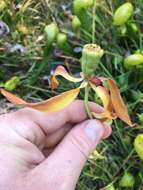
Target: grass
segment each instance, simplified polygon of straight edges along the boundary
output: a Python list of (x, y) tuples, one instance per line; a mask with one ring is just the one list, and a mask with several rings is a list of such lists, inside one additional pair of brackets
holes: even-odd
[[(130, 20), (138, 25), (138, 32), (128, 31), (125, 35), (121, 35), (120, 28), (113, 25), (112, 18), (115, 9), (125, 1), (119, 0), (115, 1), (111, 0), (96, 0), (96, 8), (89, 9), (88, 15), (93, 19), (92, 28), (91, 32), (83, 30), (80, 35), (73, 32), (70, 21), (67, 15), (71, 14), (72, 6), (72, 1), (49, 1), (43, 0), (37, 1), (29, 0), (21, 1), (7, 0), (4, 8), (0, 8), (0, 19), (6, 23), (10, 29), (10, 34), (0, 37), (0, 82), (3, 84), (13, 76), (18, 76), (20, 79), (20, 84), (14, 90), (14, 92), (31, 101), (39, 101), (47, 98), (74, 87), (74, 84), (68, 84), (62, 79), (60, 87), (57, 91), (51, 91), (49, 84), (49, 79), (51, 71), (55, 69), (57, 65), (64, 65), (72, 73), (79, 74), (80, 70), (80, 64), (79, 59), (81, 55), (80, 49), (84, 44), (94, 42), (102, 46), (105, 51), (105, 54), (95, 74), (98, 76), (103, 76), (112, 78), (116, 80), (127, 105), (132, 119), (139, 125), (135, 129), (131, 129), (121, 122), (116, 120), (113, 124), (113, 133), (110, 138), (101, 143), (98, 147), (98, 151), (102, 154), (103, 158), (98, 158), (93, 155), (87, 162), (77, 185), (77, 190), (93, 190), (102, 188), (112, 182), (118, 190), (122, 189), (119, 184), (121, 177), (125, 171), (130, 171), (135, 177), (136, 183), (133, 189), (138, 190), (142, 190), (143, 186), (143, 166), (134, 150), (133, 142), (136, 135), (143, 132), (143, 127), (139, 121), (137, 115), (143, 112), (143, 92), (142, 88), (143, 84), (143, 77), (141, 76), (142, 68), (138, 69), (126, 70), (123, 64), (124, 57), (129, 54), (133, 53), (137, 50), (143, 51), (143, 13), (143, 5), (142, 0), (135, 0), (131, 1), (134, 6), (134, 15)], [(46, 47), (44, 32), (44, 27), (52, 21), (56, 21), (61, 31), (66, 33), (68, 37), (68, 43), (74, 51), (71, 53), (64, 52), (54, 44), (48, 54), (44, 54)], [(8, 47), (8, 43), (10, 45), (20, 44), (26, 48), (26, 52), (22, 54), (20, 51), (12, 53)], [(90, 100), (95, 100), (95, 95), (90, 93)], [(75, 51), (78, 47), (79, 52)], [(83, 98), (82, 92), (80, 98)]]

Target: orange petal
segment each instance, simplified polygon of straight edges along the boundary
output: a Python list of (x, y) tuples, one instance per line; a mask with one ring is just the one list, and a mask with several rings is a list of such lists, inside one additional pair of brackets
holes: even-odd
[(98, 113), (92, 112), (92, 115), (97, 119), (106, 119), (110, 120), (118, 118), (114, 115), (111, 115), (113, 114), (109, 111), (105, 111), (101, 113)]
[(111, 95), (111, 99), (113, 107), (116, 113), (119, 118), (130, 126), (134, 126), (133, 125), (131, 121), (130, 117), (128, 113), (127, 107), (126, 107), (120, 94), (120, 92), (117, 86), (116, 87), (116, 83), (111, 79), (108, 79), (109, 86)]
[(11, 103), (18, 105), (22, 105), (28, 103), (26, 102), (22, 99), (5, 90), (4, 89), (0, 89), (1, 94), (5, 96)]
[(55, 71), (51, 79), (51, 83), (52, 89), (58, 88), (57, 87), (59, 84), (58, 79), (57, 81), (56, 76), (61, 76), (68, 80), (72, 82), (79, 82), (83, 81), (83, 76), (80, 78), (76, 78), (70, 75), (63, 66), (58, 66)]
[(76, 88), (63, 93), (57, 96), (51, 98), (45, 101), (37, 103), (28, 103), (14, 95), (2, 89), (1, 92), (8, 100), (14, 104), (23, 106), (24, 107), (30, 107), (37, 110), (45, 112), (55, 112), (61, 110), (67, 106), (74, 101), (74, 100), (78, 95), (80, 91), (80, 88)]

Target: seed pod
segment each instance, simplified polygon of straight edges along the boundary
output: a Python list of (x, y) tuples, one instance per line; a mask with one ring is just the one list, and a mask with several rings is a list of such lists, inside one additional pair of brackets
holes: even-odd
[(140, 135), (137, 135), (134, 142), (134, 146), (135, 150), (142, 161), (143, 159), (143, 134), (138, 134)]
[(93, 76), (96, 69), (100, 60), (104, 53), (103, 49), (101, 49), (101, 47), (95, 44), (88, 44), (86, 45), (85, 45), (82, 51), (81, 64), (83, 73), (89, 78), (89, 77)]
[(129, 23), (129, 27), (131, 31), (135, 33), (138, 32), (139, 28), (138, 30), (138, 27), (136, 23)]
[(44, 30), (46, 39), (46, 43), (47, 49), (48, 51), (51, 47), (56, 38), (59, 31), (59, 30), (56, 23), (52, 23), (48, 25), (47, 25)]
[(74, 0), (73, 3), (73, 7), (74, 13), (79, 19), (83, 28), (89, 31), (90, 31), (92, 23), (92, 19), (89, 16), (87, 12), (87, 9), (93, 6), (94, 2), (94, 0), (82, 0), (82, 3), (81, 0)]
[(125, 172), (120, 181), (119, 184), (120, 187), (129, 187), (133, 188), (134, 184), (135, 184), (135, 180), (133, 175), (129, 172)]
[(135, 53), (135, 54), (130, 55), (124, 59), (124, 65), (127, 69), (133, 66), (137, 66), (141, 64), (143, 64), (143, 55), (139, 53)]
[(113, 24), (119, 26), (125, 24), (129, 19), (132, 15), (133, 13), (133, 5), (131, 3), (127, 2), (128, 3), (125, 3), (118, 8), (117, 9), (114, 14), (113, 17)]
[(64, 33), (59, 33), (57, 36), (57, 44), (60, 49), (66, 52), (71, 52), (71, 49), (68, 43), (67, 39), (67, 35)]
[(90, 7), (94, 4), (94, 1), (92, 0), (82, 0), (82, 3), (81, 0), (74, 0), (73, 4), (74, 12), (76, 15), (80, 14), (80, 11), (84, 9), (86, 9)]
[(72, 21), (72, 27), (74, 31), (78, 31), (80, 29), (81, 25), (81, 23), (78, 17), (77, 16), (73, 16)]
[(19, 85), (20, 81), (19, 77), (15, 76), (13, 77), (7, 81), (6, 82), (4, 85), (5, 89), (11, 91), (13, 90)]

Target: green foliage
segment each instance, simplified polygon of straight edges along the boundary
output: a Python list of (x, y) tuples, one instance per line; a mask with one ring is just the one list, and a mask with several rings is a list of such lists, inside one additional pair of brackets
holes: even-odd
[[(119, 180), (121, 179), (123, 171), (130, 171), (135, 177), (135, 190), (138, 190), (142, 188), (143, 181), (141, 168), (142, 162), (134, 148), (134, 140), (138, 134), (142, 134), (142, 128), (141, 119), (137, 116), (143, 113), (143, 72), (142, 63), (143, 41), (143, 34), (142, 30), (143, 26), (143, 0), (137, 0), (129, 1), (135, 9), (130, 8), (129, 11), (124, 19), (118, 16), (121, 25), (124, 21), (123, 25), (117, 26), (113, 24), (116, 10), (126, 2), (122, 0), (99, 0), (93, 1), (89, 0), (75, 0), (65, 1), (25, 0), (26, 1), (18, 0), (1, 0), (0, 5), (0, 19), (8, 25), (10, 32), (0, 37), (0, 79), (1, 87), (5, 85), (5, 82), (11, 80), (15, 76), (19, 76), (21, 84), (13, 88), (21, 97), (24, 96), (32, 102), (39, 101), (58, 94), (59, 93), (75, 87), (75, 85), (67, 83), (62, 79), (59, 91), (52, 91), (49, 84), (50, 73), (55, 69), (57, 65), (64, 65), (69, 71), (78, 75), (81, 71), (80, 59), (82, 52), (82, 47), (86, 44), (95, 43), (100, 45), (105, 51), (103, 56), (100, 61), (96, 70), (92, 74), (99, 76), (107, 77), (115, 79), (121, 91), (123, 97), (127, 105), (133, 121), (138, 124), (136, 128), (131, 129), (119, 121), (113, 122), (113, 132), (109, 139), (102, 142), (97, 148), (104, 158), (96, 160), (96, 158), (89, 159), (80, 177), (79, 183), (77, 185), (77, 190), (91, 190), (100, 189), (113, 182), (116, 189), (123, 190), (119, 185)], [(135, 54), (140, 54), (141, 59), (129, 59)], [(95, 100), (95, 95), (93, 91), (90, 95), (90, 101)], [(18, 44), (22, 45), (25, 49), (19, 48), (12, 48)], [(129, 69), (125, 65), (138, 65)], [(48, 27), (52, 22), (52, 30)], [(80, 98), (84, 97), (81, 91)]]

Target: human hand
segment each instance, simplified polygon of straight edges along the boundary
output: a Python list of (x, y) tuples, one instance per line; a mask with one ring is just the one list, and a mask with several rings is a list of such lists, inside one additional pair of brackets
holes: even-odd
[[(95, 149), (97, 144), (103, 139), (109, 136), (111, 132), (111, 127), (101, 123), (100, 121), (94, 120), (86, 120), (86, 114), (84, 110), (84, 106), (82, 101), (78, 100), (63, 110), (55, 113), (43, 113), (29, 108), (25, 108), (13, 113), (6, 114), (0, 116), (0, 189), (3, 190), (74, 190), (79, 176), (86, 160), (89, 154)], [(90, 109), (99, 113), (100, 109), (95, 103), (90, 103)]]

